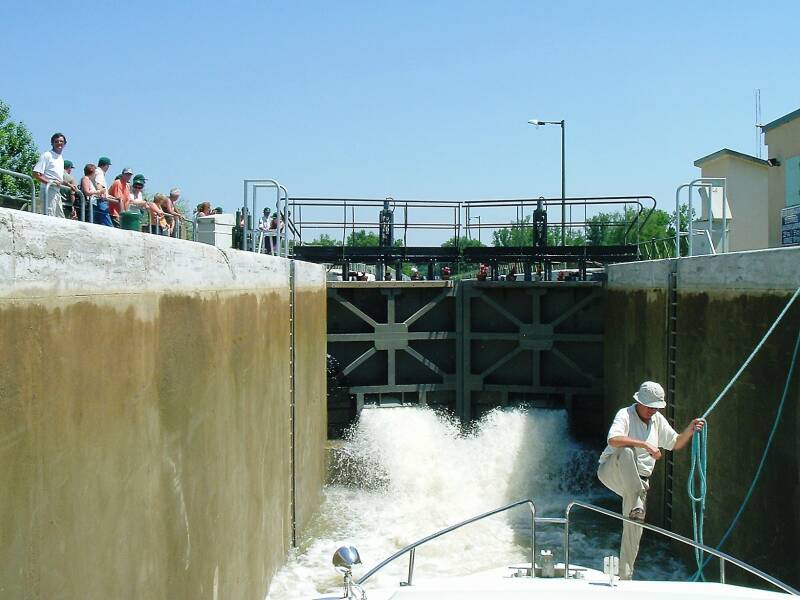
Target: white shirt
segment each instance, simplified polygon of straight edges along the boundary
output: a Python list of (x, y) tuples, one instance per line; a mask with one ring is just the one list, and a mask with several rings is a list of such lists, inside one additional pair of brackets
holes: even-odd
[[(669, 424), (666, 418), (660, 413), (655, 413), (648, 424), (644, 423), (639, 417), (635, 409), (636, 403), (621, 409), (616, 414), (608, 433), (607, 440), (615, 437), (624, 436), (639, 440), (645, 441), (653, 446), (670, 450), (674, 447), (678, 434)], [(644, 477), (649, 477), (655, 466), (656, 461), (644, 448), (632, 448), (636, 457), (639, 474)], [(617, 449), (608, 445), (599, 458), (599, 464), (604, 463)]]
[(106, 184), (105, 174), (103, 170), (99, 167), (97, 167), (92, 178), (93, 183), (98, 190), (101, 186), (107, 189), (108, 187)]
[(59, 182), (63, 182), (64, 172), (64, 160), (62, 155), (51, 150), (47, 150), (42, 154), (34, 167), (33, 171), (42, 175), (50, 181), (55, 180)]
[(141, 209), (145, 208), (146, 204), (142, 190), (137, 190), (132, 188), (130, 194), (130, 206), (134, 206)]

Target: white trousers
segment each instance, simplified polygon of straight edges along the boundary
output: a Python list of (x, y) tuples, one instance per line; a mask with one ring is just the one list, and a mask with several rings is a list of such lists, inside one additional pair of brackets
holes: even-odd
[[(51, 216), (62, 218), (67, 218), (63, 210), (62, 199), (59, 186), (54, 185), (50, 186), (49, 193), (47, 196), (47, 214)], [(44, 211), (44, 202), (46, 186), (42, 184), (41, 188), (40, 199), (42, 203), (42, 211)]]
[[(622, 498), (622, 515), (627, 518), (635, 507), (644, 509), (649, 484), (640, 478), (633, 449), (628, 447), (619, 448), (603, 463), (599, 465), (597, 475), (603, 484)], [(638, 526), (624, 521), (620, 553), (620, 579), (631, 579), (643, 529)]]

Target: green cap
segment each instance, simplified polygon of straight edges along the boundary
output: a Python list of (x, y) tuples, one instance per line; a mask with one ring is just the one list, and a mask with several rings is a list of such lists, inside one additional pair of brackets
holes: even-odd
[(134, 184), (139, 184), (144, 185), (146, 181), (146, 179), (142, 174), (138, 174), (133, 177), (132, 182)]
[(214, 211), (217, 213), (221, 214), (224, 212), (222, 208), (223, 207), (217, 206), (219, 207), (215, 207)]
[(101, 167), (106, 165), (110, 165), (112, 164), (109, 158), (105, 156), (101, 156), (98, 160), (98, 166)]
[(66, 169), (70, 168), (74, 168), (74, 164), (69, 160), (64, 160), (64, 168)]

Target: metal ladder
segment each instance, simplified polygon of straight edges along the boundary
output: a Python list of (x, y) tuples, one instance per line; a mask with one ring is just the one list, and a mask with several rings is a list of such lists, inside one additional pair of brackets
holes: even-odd
[[(678, 310), (677, 291), (677, 261), (672, 261), (672, 268), (668, 277), (667, 300), (666, 310), (667, 354), (666, 401), (665, 416), (672, 427), (675, 428), (676, 371), (677, 363), (677, 314)], [(673, 497), (674, 485), (674, 454), (670, 452), (666, 454), (665, 470), (664, 508), (663, 512), (664, 526), (667, 530), (672, 528)]]

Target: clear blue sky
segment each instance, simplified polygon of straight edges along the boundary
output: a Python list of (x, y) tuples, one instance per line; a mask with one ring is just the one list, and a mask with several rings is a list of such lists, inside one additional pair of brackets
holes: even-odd
[(293, 196), (461, 199), (560, 196), (560, 141), (558, 127), (533, 128), (527, 119), (566, 120), (567, 195), (652, 194), (668, 210), (677, 185), (697, 175), (693, 160), (724, 147), (755, 154), (754, 89), (762, 89), (763, 121), (770, 121), (800, 107), (800, 2), (444, 2), (207, 2), (191, 2), (91, 3), (7, 2), (3, 9), (3, 34), (0, 38), (0, 97), (12, 106), (12, 118), (26, 122), (42, 150), (55, 130), (69, 136), (65, 156), (80, 165), (107, 154), (113, 161), (112, 174), (127, 165), (147, 176), (149, 193), (179, 185), (190, 204), (206, 200), (232, 210), (241, 204), (243, 178), (273, 177), (285, 184)]

